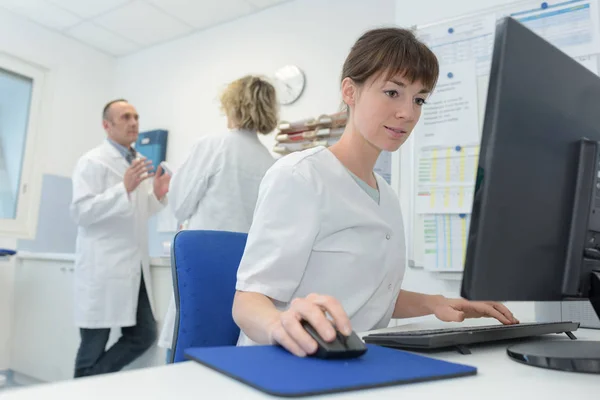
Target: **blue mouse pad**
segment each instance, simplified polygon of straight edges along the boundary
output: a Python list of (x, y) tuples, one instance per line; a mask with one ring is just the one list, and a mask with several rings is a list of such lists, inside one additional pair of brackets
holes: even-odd
[(355, 390), (475, 375), (477, 371), (475, 367), (443, 361), (403, 351), (367, 344), (368, 350), (362, 357), (345, 360), (326, 360), (309, 357), (305, 358), (296, 357), (279, 346), (267, 346), (190, 348), (185, 351), (186, 357), (269, 394), (278, 396), (295, 397)]

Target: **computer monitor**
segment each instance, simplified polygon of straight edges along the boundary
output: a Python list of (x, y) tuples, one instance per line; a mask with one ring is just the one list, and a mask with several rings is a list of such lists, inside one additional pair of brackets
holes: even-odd
[[(520, 301), (558, 301), (573, 298), (589, 298), (596, 313), (600, 316), (600, 78), (583, 66), (512, 18), (506, 17), (497, 25), (471, 218), (461, 295), (471, 300)], [(510, 347), (507, 352), (515, 360), (549, 368), (600, 373), (600, 342), (576, 341), (535, 343)]]

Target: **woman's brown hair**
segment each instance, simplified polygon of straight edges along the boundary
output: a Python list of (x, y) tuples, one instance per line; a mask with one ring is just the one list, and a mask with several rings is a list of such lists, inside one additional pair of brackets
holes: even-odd
[(370, 77), (379, 78), (380, 74), (385, 74), (385, 79), (388, 80), (397, 75), (401, 75), (411, 83), (418, 81), (422, 83), (427, 91), (432, 91), (437, 83), (439, 68), (438, 60), (434, 53), (410, 31), (402, 28), (381, 28), (368, 31), (357, 40), (346, 59), (342, 69), (341, 82), (347, 77), (352, 79), (358, 86), (363, 85)]

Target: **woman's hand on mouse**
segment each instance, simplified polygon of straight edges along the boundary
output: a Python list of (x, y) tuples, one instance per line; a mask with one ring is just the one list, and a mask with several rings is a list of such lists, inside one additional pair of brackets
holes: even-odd
[[(292, 301), (288, 310), (281, 312), (268, 328), (271, 343), (281, 345), (293, 354), (302, 357), (317, 352), (317, 343), (306, 331), (301, 324), (302, 319), (307, 321), (325, 341), (333, 341), (336, 336), (335, 326), (343, 334), (349, 336), (352, 330), (349, 318), (338, 300), (330, 296), (315, 294), (311, 294), (304, 298), (297, 298)], [(327, 317), (326, 312), (334, 319), (335, 328)]]

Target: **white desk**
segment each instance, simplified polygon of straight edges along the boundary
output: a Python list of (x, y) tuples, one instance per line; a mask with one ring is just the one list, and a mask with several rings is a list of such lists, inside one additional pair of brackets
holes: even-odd
[[(376, 399), (380, 400), (461, 399), (507, 399), (512, 400), (533, 398), (539, 400), (591, 399), (600, 397), (600, 376), (593, 374), (584, 374), (555, 371), (523, 365), (509, 359), (505, 352), (506, 344), (474, 348), (472, 355), (462, 355), (456, 352), (434, 353), (429, 356), (449, 361), (463, 363), (479, 368), (476, 376), (413, 384), (313, 397), (309, 399)], [(92, 377), (57, 383), (44, 384), (33, 387), (0, 392), (0, 400), (37, 400), (41, 399), (90, 400), (142, 399), (147, 400), (176, 398), (180, 400), (217, 399), (231, 399), (246, 400), (275, 398), (191, 361), (178, 364)], [(575, 334), (581, 340), (600, 340), (600, 331), (579, 329)], [(431, 324), (417, 324), (404, 327), (410, 329), (431, 328)], [(550, 340), (569, 340), (563, 334)]]

